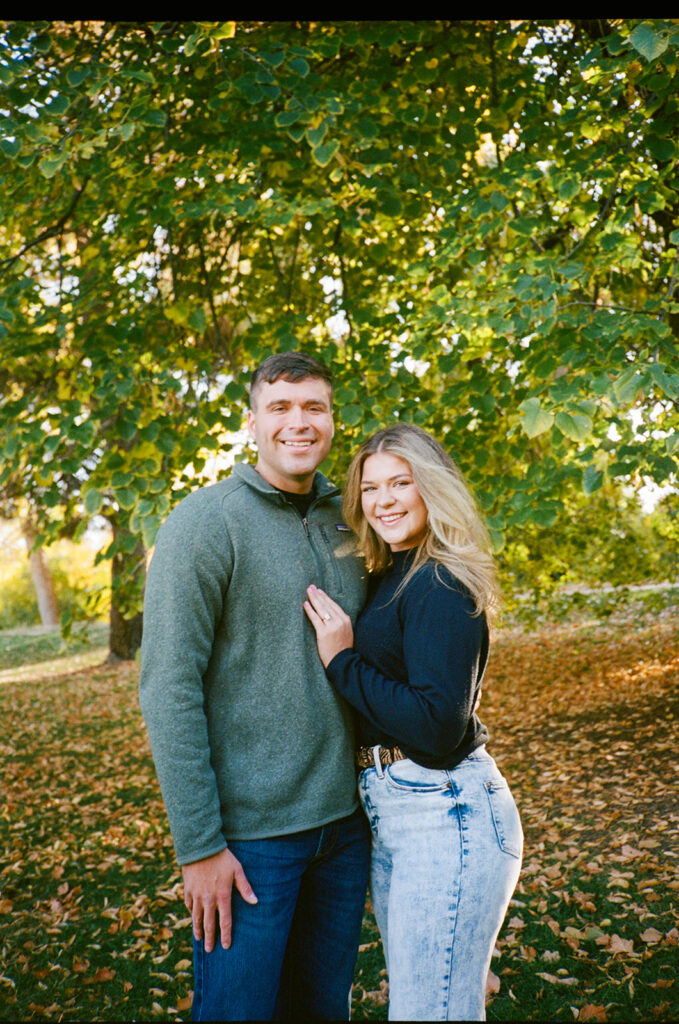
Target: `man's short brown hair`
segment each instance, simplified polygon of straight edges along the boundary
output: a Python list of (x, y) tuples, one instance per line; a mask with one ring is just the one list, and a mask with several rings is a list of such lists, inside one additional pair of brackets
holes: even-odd
[(289, 351), (274, 354), (266, 358), (253, 372), (250, 383), (250, 407), (254, 408), (253, 397), (256, 392), (257, 387), (263, 383), (272, 383), (281, 378), (294, 383), (311, 377), (325, 381), (330, 388), (331, 398), (333, 391), (333, 379), (331, 371), (321, 362), (314, 357), (300, 351)]

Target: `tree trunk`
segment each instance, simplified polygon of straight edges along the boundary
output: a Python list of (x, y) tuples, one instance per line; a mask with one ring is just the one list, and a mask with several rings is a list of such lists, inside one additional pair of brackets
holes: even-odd
[(59, 622), (59, 611), (53, 578), (42, 548), (32, 550), (36, 535), (36, 531), (30, 519), (23, 519), (22, 524), (22, 531), (28, 552), (30, 568), (37, 599), (41, 621), (43, 626), (57, 626)]
[[(129, 614), (129, 608), (135, 596), (143, 594), (146, 571), (145, 564), (146, 553), (142, 544), (138, 542), (132, 552), (118, 551), (112, 558), (112, 584), (109, 634), (110, 660), (132, 660), (141, 644), (143, 616), (141, 611)], [(112, 523), (115, 540), (120, 539), (127, 531)]]

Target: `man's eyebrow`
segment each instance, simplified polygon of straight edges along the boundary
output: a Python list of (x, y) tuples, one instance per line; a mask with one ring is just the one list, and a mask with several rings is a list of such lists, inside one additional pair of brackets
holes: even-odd
[[(320, 398), (312, 398), (301, 403), (303, 407), (315, 405), (323, 405), (327, 410), (330, 406), (327, 400), (319, 397)], [(287, 407), (293, 404), (292, 400), (280, 398), (272, 400), (265, 405), (267, 409), (278, 405), (282, 405)]]

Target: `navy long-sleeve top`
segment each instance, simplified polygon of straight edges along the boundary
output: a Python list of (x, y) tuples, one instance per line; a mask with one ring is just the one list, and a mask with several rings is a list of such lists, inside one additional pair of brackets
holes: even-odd
[(356, 623), (353, 649), (342, 650), (330, 661), (325, 673), (339, 692), (358, 712), (357, 741), (360, 746), (399, 746), (408, 757), (427, 768), (452, 768), (488, 739), (488, 731), (473, 711), (488, 657), (488, 630), (485, 615), (474, 616), (475, 604), (467, 591), (445, 567), (428, 562), (419, 569), (398, 596), (394, 596), (411, 563), (415, 549), (393, 552), (393, 564), (384, 575), (372, 580), (366, 605)]

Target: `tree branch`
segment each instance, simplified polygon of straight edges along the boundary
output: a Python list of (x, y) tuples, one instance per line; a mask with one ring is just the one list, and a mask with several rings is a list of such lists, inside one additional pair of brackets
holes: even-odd
[(608, 310), (626, 312), (642, 316), (646, 316), (658, 318), (658, 314), (651, 313), (647, 311), (615, 304), (603, 304), (599, 305), (593, 301), (576, 300), (557, 307), (560, 311), (573, 306), (583, 306), (596, 307), (597, 310)]
[[(593, 224), (576, 245), (565, 255), (565, 259), (570, 259), (585, 243), (595, 230), (605, 223), (608, 218), (613, 204), (618, 196), (617, 187), (623, 170), (627, 165), (626, 160), (621, 160), (617, 175), (612, 187), (609, 195)], [(625, 159), (628, 155), (632, 145), (632, 138), (630, 134), (628, 138), (624, 155)]]
[(277, 260), (271, 237), (270, 231), (267, 230), (266, 235), (269, 249), (274, 269), (284, 300), (286, 296), (286, 283)]
[(75, 190), (68, 208), (56, 223), (40, 232), (36, 237), (25, 244), (18, 253), (0, 262), (0, 277), (7, 271), (29, 250), (50, 238), (59, 234), (70, 219), (84, 191), (91, 176), (86, 176), (83, 181), (81, 188)]
[(287, 289), (287, 305), (290, 306), (293, 286), (293, 282), (299, 246), (300, 234), (299, 224), (296, 225), (295, 242)]
[(347, 345), (353, 339), (353, 327), (349, 309), (349, 292), (346, 267), (343, 256), (341, 241), (342, 230), (341, 223), (338, 221), (334, 239), (333, 240), (333, 247), (337, 253), (340, 269), (340, 277), (342, 284), (342, 307), (344, 311), (348, 326)]

